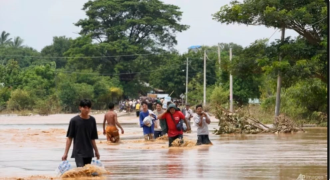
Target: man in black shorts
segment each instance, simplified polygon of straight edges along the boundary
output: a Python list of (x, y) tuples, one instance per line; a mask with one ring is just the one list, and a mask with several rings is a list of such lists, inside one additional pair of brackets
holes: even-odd
[(91, 108), (91, 101), (84, 99), (80, 101), (79, 108), (81, 112), (80, 114), (72, 118), (69, 125), (67, 133), (67, 138), (65, 152), (62, 158), (63, 161), (67, 159), (68, 152), (70, 148), (73, 139), (74, 143), (73, 144), (73, 149), (71, 158), (75, 158), (75, 160), (77, 167), (82, 167), (86, 165), (86, 164), (90, 164), (94, 155), (93, 148), (95, 152), (95, 155), (99, 160), (100, 156), (94, 139), (98, 139), (97, 129), (96, 122), (95, 118), (89, 115)]

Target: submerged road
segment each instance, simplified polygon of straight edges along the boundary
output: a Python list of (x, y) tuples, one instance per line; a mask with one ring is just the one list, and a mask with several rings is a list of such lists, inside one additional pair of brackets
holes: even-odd
[[(300, 176), (310, 177), (316, 179), (326, 179), (327, 169), (327, 128), (309, 128), (306, 133), (286, 134), (230, 135), (223, 135), (219, 136), (211, 134), (210, 138), (214, 145), (188, 149), (181, 149), (177, 148), (171, 149), (166, 148), (158, 149), (142, 149), (146, 146), (154, 146), (151, 144), (139, 143), (112, 145), (106, 145), (100, 146), (101, 161), (111, 173), (106, 179), (252, 179), (258, 179), (262, 180), (269, 179), (280, 180), (291, 179), (296, 179)], [(0, 179), (4, 177), (23, 177), (33, 175), (47, 175), (54, 176), (54, 170), (60, 162), (60, 159), (63, 154), (65, 144), (55, 144), (47, 147), (39, 148), (33, 146), (14, 148), (11, 146), (6, 147), (6, 143), (2, 143), (0, 150)], [(72, 115), (61, 115), (61, 120), (51, 119), (52, 115), (47, 117), (47, 123), (35, 117), (26, 117), (26, 123), (7, 123), (11, 118), (15, 119), (15, 116), (0, 118), (1, 130), (10, 128), (21, 129), (33, 128), (42, 129), (58, 128), (66, 130), (67, 126), (64, 122), (68, 122)], [(119, 118), (127, 134), (122, 136), (122, 141), (126, 141), (132, 139), (142, 139), (142, 130), (136, 125), (137, 119), (133, 116), (125, 116)], [(192, 129), (195, 131), (191, 134), (185, 134), (185, 137), (196, 141), (196, 130)], [(217, 122), (213, 122), (209, 129), (211, 130), (217, 126)], [(71, 165), (75, 166), (74, 159), (69, 159)], [(65, 134), (59, 137), (65, 141)], [(35, 125), (28, 124), (30, 118), (33, 123)], [(167, 146), (166, 142), (161, 143), (161, 146)], [(100, 140), (104, 139), (104, 135), (100, 135)], [(13, 144), (9, 140), (7, 144)]]

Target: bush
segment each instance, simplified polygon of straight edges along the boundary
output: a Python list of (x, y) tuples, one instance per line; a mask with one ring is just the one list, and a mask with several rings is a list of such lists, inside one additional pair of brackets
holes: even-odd
[(18, 89), (17, 89), (13, 91), (12, 90), (11, 97), (8, 102), (8, 108), (11, 110), (24, 110), (29, 109), (27, 110), (32, 110), (33, 106), (35, 103), (33, 97), (30, 96), (30, 93), (24, 90)]
[[(306, 123), (309, 123), (313, 121), (317, 121), (318, 123), (322, 123), (325, 115), (319, 115), (322, 114), (327, 114), (327, 87), (320, 80), (314, 79), (316, 80), (311, 80), (303, 81), (299, 82), (292, 86), (286, 89), (283, 88), (281, 94), (281, 102), (280, 113), (283, 113), (291, 117), (296, 120), (307, 119)], [(262, 105), (263, 109), (267, 111), (274, 111), (275, 107), (276, 96), (275, 95), (263, 100)]]
[(50, 105), (49, 100), (38, 100), (36, 103), (35, 107), (37, 111), (38, 114), (40, 115), (44, 115), (46, 116), (51, 113), (51, 103)]
[(60, 87), (61, 89), (59, 93), (59, 97), (61, 101), (61, 103), (64, 108), (65, 109), (71, 112), (77, 112), (80, 100), (85, 98), (88, 99), (93, 100), (94, 94), (94, 90), (93, 86), (89, 85), (85, 83), (75, 83), (65, 82), (67, 83), (63, 83)]
[(215, 106), (220, 105), (224, 107), (226, 107), (223, 105), (228, 104), (229, 91), (227, 90), (225, 90), (221, 87), (217, 86), (217, 88), (216, 86), (212, 92), (210, 99), (211, 99), (211, 105)]
[(7, 104), (8, 99), (9, 101), (10, 95), (10, 89), (8, 88), (0, 87), (0, 111), (4, 110), (5, 108), (6, 110)]

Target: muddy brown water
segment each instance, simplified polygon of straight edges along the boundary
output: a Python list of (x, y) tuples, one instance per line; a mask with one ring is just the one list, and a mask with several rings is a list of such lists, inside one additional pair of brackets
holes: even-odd
[[(120, 148), (125, 145), (107, 146), (99, 149), (101, 156), (101, 160), (105, 166), (111, 173), (106, 179), (252, 179), (272, 179), (276, 180), (295, 179), (302, 176), (317, 179), (326, 179), (327, 169), (327, 128), (308, 128), (306, 133), (286, 134), (230, 135), (210, 135), (213, 146), (202, 146), (198, 148), (188, 149), (173, 148), (171, 149), (134, 149)], [(46, 148), (21, 147), (23, 148), (5, 148), (2, 144), (0, 150), (0, 179), (4, 177), (24, 177), (32, 175), (45, 175), (54, 176), (54, 171), (59, 163), (64, 151), (64, 144)], [(196, 134), (184, 135), (190, 139), (196, 139)], [(142, 147), (147, 144), (142, 143), (137, 143), (130, 146)], [(142, 131), (139, 127), (129, 129), (129, 131)], [(76, 166), (73, 159), (68, 159), (72, 166)], [(217, 126), (214, 123), (210, 129)], [(162, 144), (167, 145), (166, 141)]]

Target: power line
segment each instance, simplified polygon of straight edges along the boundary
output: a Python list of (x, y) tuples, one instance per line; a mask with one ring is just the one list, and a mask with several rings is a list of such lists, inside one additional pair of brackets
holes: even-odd
[(267, 43), (273, 35), (279, 30), (277, 28), (272, 35), (268, 38)]
[(34, 58), (51, 59), (61, 59), (78, 58), (88, 58), (93, 59), (102, 58), (119, 57), (128, 57), (139, 56), (143, 56), (160, 55), (167, 55), (165, 54), (152, 54), (148, 53), (150, 54), (139, 54), (123, 55), (106, 56), (89, 56), (77, 57), (73, 57), (65, 56), (59, 57), (43, 56), (32, 56), (16, 55), (0, 55), (0, 57), (23, 57)]

